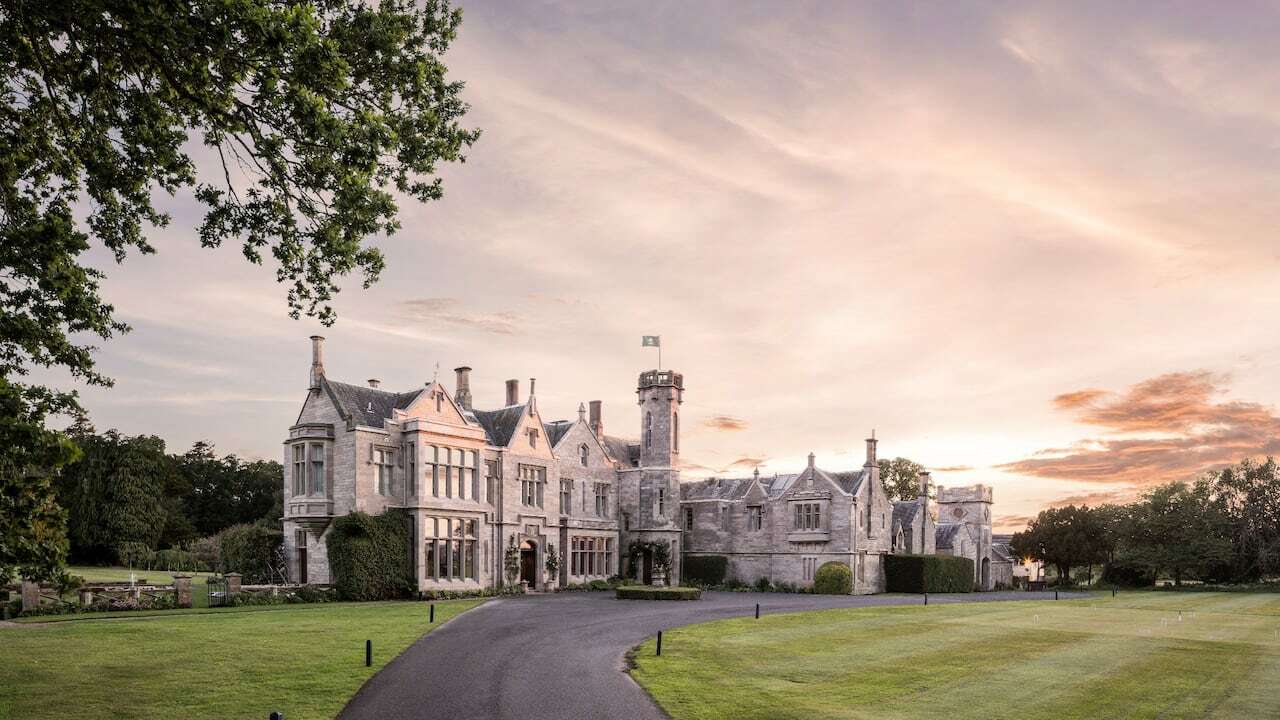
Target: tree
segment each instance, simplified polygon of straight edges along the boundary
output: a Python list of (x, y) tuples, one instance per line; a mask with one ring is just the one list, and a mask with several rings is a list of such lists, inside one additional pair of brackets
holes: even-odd
[(283, 474), (281, 464), (271, 461), (243, 462), (233, 454), (218, 459), (212, 445), (198, 440), (188, 452), (176, 458), (177, 472), (183, 479), (182, 485), (185, 491), (182, 504), (188, 519), (200, 535), (211, 535), (236, 524), (249, 524), (264, 520), (278, 522), (281, 512), (270, 517), (277, 495), (283, 491)]
[(153, 436), (128, 437), (111, 430), (104, 434), (76, 436), (75, 440), (81, 451), (81, 457), (64, 468), (58, 481), (58, 500), (69, 512), (68, 528), (73, 557), (83, 561), (102, 562), (124, 562), (140, 553), (156, 548), (163, 529), (164, 508), (163, 499), (164, 478), (170, 471), (169, 458), (165, 455), (163, 439)]
[(1172, 575), (1176, 586), (1189, 577), (1205, 579), (1231, 561), (1230, 525), (1221, 500), (1213, 495), (1211, 483), (1204, 478), (1190, 485), (1174, 482), (1151, 489), (1134, 507), (1131, 534), (1125, 540), (1131, 548), (1135, 559), (1149, 566), (1155, 573), (1166, 572)]
[[(103, 273), (80, 262), (94, 241), (123, 261), (130, 252), (151, 253), (143, 226), (163, 227), (170, 219), (152, 205), (152, 192), (190, 189), (207, 211), (199, 229), (202, 245), (215, 248), (234, 238), (249, 261), (258, 264), (270, 253), (293, 317), (305, 313), (331, 325), (338, 279), (358, 270), (366, 287), (377, 280), (384, 258), (366, 239), (400, 229), (395, 191), (421, 202), (441, 197), (437, 163), (459, 161), (479, 133), (459, 126), (467, 107), (460, 99), (461, 83), (448, 80), (441, 57), (455, 37), (462, 15), (443, 0), (322, 0), (298, 4), (256, 0), (65, 0), (61, 2), (0, 1), (0, 230), (0, 376), (5, 402), (21, 410), (0, 427), (0, 447), (16, 449), (0, 465), (0, 481), (12, 498), (0, 510), (13, 513), (21, 504), (43, 507), (43, 480), (70, 457), (58, 436), (41, 436), (47, 415), (82, 413), (75, 394), (16, 382), (35, 366), (58, 367), (88, 384), (111, 385), (97, 370), (86, 338), (106, 339), (128, 330), (98, 293)], [(27, 554), (38, 544), (57, 545), (55, 513), (32, 526), (19, 516), (0, 516), (0, 526), (24, 534), (0, 545), (0, 568), (21, 565), (34, 571), (45, 562)], [(200, 171), (188, 152), (193, 131), (208, 152), (212, 172)]]
[(1053, 508), (1041, 511), (1024, 532), (1016, 533), (1011, 540), (1011, 549), (1019, 556), (1032, 558), (1053, 566), (1056, 570), (1060, 582), (1070, 582), (1072, 568), (1102, 563), (1110, 553), (1109, 540), (1100, 514), (1086, 506), (1078, 507), (1073, 505), (1060, 508)]
[(1280, 469), (1273, 458), (1268, 457), (1262, 464), (1249, 459), (1207, 477), (1214, 495), (1222, 504), (1222, 508), (1230, 525), (1230, 533), (1233, 549), (1231, 577), (1236, 580), (1255, 580), (1262, 576), (1280, 572)]
[(890, 500), (911, 500), (917, 498), (919, 494), (919, 473), (925, 470), (924, 466), (909, 459), (899, 457), (891, 459), (880, 459), (879, 463), (881, 483)]

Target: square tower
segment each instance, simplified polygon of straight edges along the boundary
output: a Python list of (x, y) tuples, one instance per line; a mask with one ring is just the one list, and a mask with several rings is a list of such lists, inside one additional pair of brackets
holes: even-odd
[(682, 374), (671, 371), (652, 370), (640, 373), (637, 392), (641, 413), (641, 424), (640, 463), (642, 467), (679, 467), (679, 406), (682, 402), (683, 388)]

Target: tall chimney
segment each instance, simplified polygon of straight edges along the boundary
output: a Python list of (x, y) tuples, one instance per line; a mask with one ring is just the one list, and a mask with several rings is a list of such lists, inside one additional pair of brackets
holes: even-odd
[(472, 398), (469, 383), (469, 374), (472, 368), (465, 366), (455, 368), (456, 378), (455, 399), (460, 406), (466, 410), (472, 410)]
[(324, 376), (324, 370), (322, 360), (322, 352), (324, 337), (318, 335), (314, 335), (310, 337), (312, 344), (312, 362), (310, 372), (310, 382), (309, 387), (312, 389), (318, 389)]
[(815, 455), (812, 451), (808, 456), (808, 468), (812, 470), (815, 466)]
[(374, 389), (378, 388), (380, 384), (380, 380), (376, 378), (371, 378), (367, 380), (367, 382), (369, 387)]
[(592, 400), (589, 404), (589, 422), (592, 430), (598, 438), (603, 438), (602, 411), (602, 401), (598, 400)]
[(517, 379), (510, 379), (506, 381), (506, 406), (512, 406), (518, 404), (519, 388), (519, 383)]
[(871, 437), (866, 439), (866, 462), (864, 466), (874, 466), (878, 464), (876, 450), (877, 441), (874, 430), (872, 430)]

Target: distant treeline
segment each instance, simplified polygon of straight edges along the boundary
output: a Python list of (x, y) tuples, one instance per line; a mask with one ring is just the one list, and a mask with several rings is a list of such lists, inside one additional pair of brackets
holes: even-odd
[(172, 569), (216, 569), (217, 559), (218, 534), (234, 526), (259, 525), (278, 532), (282, 513), (282, 466), (276, 461), (247, 461), (230, 454), (218, 458), (212, 445), (200, 441), (184, 454), (167, 454), (163, 440), (153, 435), (125, 436), (113, 430), (100, 434), (79, 425), (67, 433), (82, 452), (82, 458), (62, 469), (55, 481), (58, 503), (67, 511), (71, 561), (88, 564), (151, 565), (158, 556), (165, 565), (194, 565)]
[(1043, 510), (1024, 532), (1014, 534), (1011, 545), (1016, 555), (1037, 559), (1054, 568), (1061, 582), (1068, 582), (1073, 570), (1088, 569), (1087, 577), (1092, 580), (1094, 567), (1103, 568), (1102, 581), (1111, 585), (1150, 586), (1159, 578), (1168, 578), (1179, 584), (1186, 579), (1215, 583), (1247, 583), (1280, 573), (1280, 470), (1272, 457), (1263, 462), (1248, 460), (1188, 483), (1177, 482), (1155, 487), (1134, 502), (1126, 505), (1072, 506)]

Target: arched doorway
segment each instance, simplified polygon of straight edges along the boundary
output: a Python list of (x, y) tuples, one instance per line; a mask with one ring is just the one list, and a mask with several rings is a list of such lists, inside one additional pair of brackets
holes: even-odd
[(520, 580), (526, 583), (529, 588), (537, 588), (537, 548), (536, 543), (530, 540), (525, 540), (520, 547)]
[(987, 590), (991, 589), (990, 578), (990, 558), (984, 557), (981, 563), (981, 590)]

